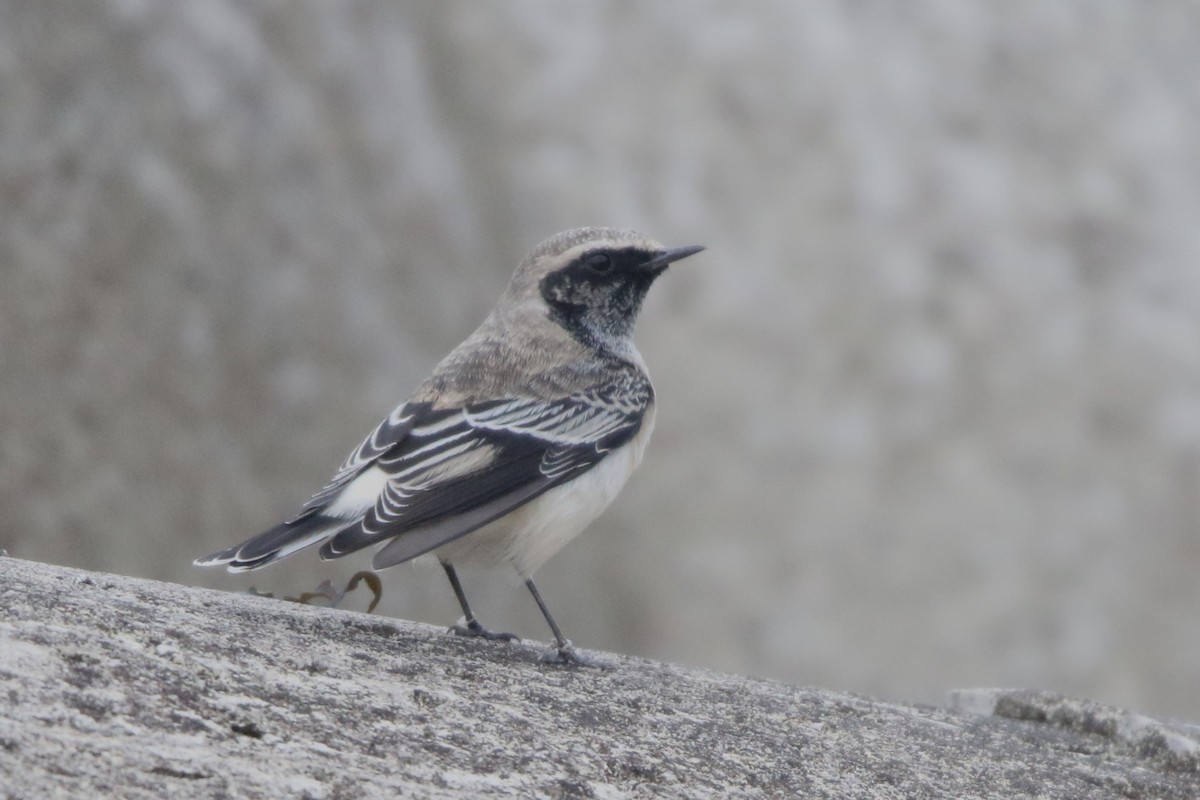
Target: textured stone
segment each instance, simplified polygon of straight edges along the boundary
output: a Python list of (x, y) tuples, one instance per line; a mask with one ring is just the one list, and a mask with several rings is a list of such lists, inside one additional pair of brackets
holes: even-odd
[(103, 796), (293, 798), (423, 797), (904, 798), (1195, 798), (1200, 788), (1193, 752), (1176, 761), (1151, 748), (1114, 746), (1111, 725), (1065, 724), (1061, 705), (1030, 693), (1019, 704), (1038, 713), (1012, 713), (1013, 698), (973, 695), (975, 708), (993, 701), (996, 717), (911, 706), (609, 654), (602, 669), (552, 667), (538, 660), (544, 645), (492, 643), (460, 639), (428, 625), (0, 557), (0, 792), (6, 799)]

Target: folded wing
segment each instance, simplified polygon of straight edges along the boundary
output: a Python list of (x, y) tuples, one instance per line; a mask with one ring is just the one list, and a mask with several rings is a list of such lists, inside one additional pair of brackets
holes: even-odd
[(465, 535), (594, 466), (637, 433), (653, 396), (649, 383), (641, 380), (635, 387), (599, 388), (550, 401), (524, 397), (484, 402), (453, 409), (436, 409), (426, 403), (407, 403), (396, 410), (350, 455), (330, 482), (312, 497), (298, 516), (239, 545), (195, 562), (202, 565), (226, 564), (231, 571), (255, 569), (322, 541), (321, 558), (332, 559), (390, 539), (390, 545), (376, 557), (376, 569), (411, 559)]

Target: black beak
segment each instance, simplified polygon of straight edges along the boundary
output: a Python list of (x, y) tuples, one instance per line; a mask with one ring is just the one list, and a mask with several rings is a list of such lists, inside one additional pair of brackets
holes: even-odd
[(666, 268), (669, 264), (700, 252), (704, 250), (705, 246), (695, 245), (665, 250), (659, 253), (649, 261), (642, 264), (646, 268), (660, 270)]

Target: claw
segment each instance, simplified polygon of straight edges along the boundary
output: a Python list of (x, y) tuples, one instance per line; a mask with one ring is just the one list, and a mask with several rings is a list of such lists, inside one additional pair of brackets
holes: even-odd
[(543, 653), (539, 659), (542, 663), (577, 666), (600, 669), (607, 669), (611, 665), (577, 651), (568, 639), (555, 648)]
[(448, 631), (458, 636), (483, 638), (487, 640), (520, 641), (519, 637), (512, 633), (494, 632), (485, 628), (476, 620), (471, 620), (465, 624), (460, 623), (453, 626)]

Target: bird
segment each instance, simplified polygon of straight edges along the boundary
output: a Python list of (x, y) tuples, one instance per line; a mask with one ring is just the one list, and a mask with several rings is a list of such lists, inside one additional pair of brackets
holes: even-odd
[(518, 265), (500, 299), (481, 325), (435, 367), (431, 375), (353, 450), (326, 485), (314, 494), (295, 516), (250, 539), (194, 561), (197, 566), (225, 566), (229, 572), (256, 570), (317, 545), (321, 559), (335, 559), (378, 545), (371, 564), (378, 571), (431, 553), (440, 562), (463, 613), (452, 633), (489, 639), (517, 640), (513, 634), (492, 632), (480, 623), (467, 600), (455, 566), (464, 564), (511, 565), (523, 580), (555, 638), (547, 661), (586, 664), (556, 623), (533, 580), (534, 572), (605, 510), (641, 462), (655, 423), (655, 392), (631, 334), (650, 286), (674, 263), (706, 249), (699, 245), (669, 248), (632, 230), (587, 226), (562, 232), (540, 243)]

